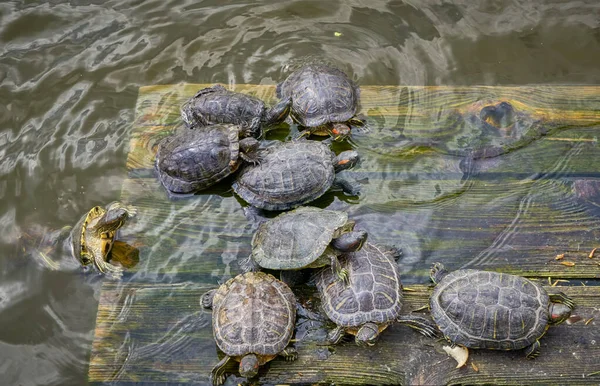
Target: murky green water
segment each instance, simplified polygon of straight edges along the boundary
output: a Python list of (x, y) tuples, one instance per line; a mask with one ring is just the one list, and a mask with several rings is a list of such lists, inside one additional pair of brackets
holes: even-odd
[[(0, 385), (85, 385), (102, 278), (70, 270), (55, 270), (17, 249), (19, 237), (35, 228), (40, 233), (74, 223), (89, 207), (119, 199), (128, 172), (125, 166), (138, 89), (144, 85), (181, 83), (274, 84), (281, 80), (290, 62), (310, 55), (336, 63), (362, 85), (449, 85), (600, 84), (600, 7), (596, 1), (525, 2), (499, 1), (475, 2), (324, 1), (89, 1), (13, 1), (0, 4), (0, 264)], [(426, 281), (422, 271), (435, 257), (434, 246), (419, 248), (436, 234), (420, 234), (430, 221), (437, 221), (440, 235), (445, 226), (438, 213), (448, 210), (458, 213), (462, 209), (449, 200), (423, 211), (412, 206), (435, 201), (435, 189), (451, 190), (456, 187), (432, 186), (404, 194), (390, 183), (382, 190), (372, 183), (365, 191), (361, 209), (354, 213), (365, 228), (384, 239), (396, 233), (415, 237), (403, 240), (408, 267), (416, 269), (408, 281)], [(248, 251), (236, 245), (235, 236), (251, 230), (232, 225), (226, 241), (204, 228), (189, 241), (201, 240), (209, 252), (211, 245), (226, 245), (228, 251), (209, 263), (211, 270), (203, 277), (210, 286), (238, 271), (232, 262)], [(172, 260), (168, 268), (142, 264), (132, 280), (178, 282), (191, 256), (185, 253)], [(205, 195), (187, 205), (189, 211), (220, 205), (223, 213), (240, 213), (240, 205), (224, 187), (221, 196)], [(411, 167), (427, 169), (428, 158), (410, 159), (403, 170), (389, 166), (391, 179), (412, 181)], [(493, 202), (480, 201), (492, 210), (528, 207), (533, 200), (504, 196)], [(565, 148), (564, 155), (548, 172), (560, 172), (581, 147)], [(158, 223), (138, 223), (136, 229), (157, 234), (171, 232)], [(499, 228), (500, 237), (489, 241), (490, 248), (509, 248)], [(165, 244), (141, 250), (142, 263)], [(486, 250), (474, 248), (480, 263), (490, 258)], [(402, 163), (406, 160), (390, 157), (390, 166)], [(372, 146), (374, 153), (387, 153), (379, 146)], [(357, 145), (371, 144), (359, 135)], [(447, 167), (462, 173), (460, 166), (453, 164)], [(518, 233), (519, 229), (507, 227), (507, 233)], [(377, 168), (367, 161), (362, 169)], [(532, 160), (516, 158), (516, 163), (526, 163)], [(594, 138), (590, 129), (581, 136)], [(494, 169), (494, 163), (478, 167)]]

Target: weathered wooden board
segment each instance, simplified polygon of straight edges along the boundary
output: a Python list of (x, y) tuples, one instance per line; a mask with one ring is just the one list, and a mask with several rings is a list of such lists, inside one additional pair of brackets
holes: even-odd
[[(600, 347), (599, 311), (600, 287), (546, 287), (551, 291), (560, 290), (573, 298), (577, 304), (576, 314), (582, 319), (572, 324), (564, 324), (550, 329), (542, 341), (542, 354), (534, 360), (527, 360), (522, 351), (510, 352), (471, 350), (469, 361), (465, 367), (455, 370), (456, 362), (445, 354), (441, 347), (447, 343), (426, 338), (401, 325), (393, 326), (384, 331), (378, 343), (372, 348), (358, 348), (352, 340), (333, 347), (322, 346), (324, 322), (313, 313), (300, 312), (298, 323), (302, 335), (295, 344), (300, 354), (298, 360), (292, 363), (276, 359), (260, 372), (260, 382), (264, 384), (293, 384), (380, 385), (410, 384), (414, 385), (461, 384), (551, 384), (555, 383), (584, 384), (597, 383), (600, 378)], [(210, 313), (199, 310), (198, 299), (207, 288), (193, 283), (174, 285), (133, 283), (125, 285), (105, 283), (101, 296), (96, 333), (89, 376), (93, 384), (108, 384), (118, 380), (119, 384), (204, 384), (212, 367), (219, 359), (211, 338)], [(409, 312), (426, 304), (430, 288), (415, 284), (407, 294), (403, 312)]]
[[(408, 297), (407, 310), (426, 303), (428, 269), (432, 262), (443, 261), (449, 268), (472, 267), (518, 274), (536, 278), (568, 279), (573, 286), (600, 278), (600, 250), (593, 259), (587, 258), (591, 250), (600, 246), (600, 204), (597, 197), (578, 198), (572, 186), (580, 179), (600, 180), (600, 155), (597, 138), (600, 128), (600, 86), (542, 86), (510, 87), (410, 87), (362, 86), (362, 112), (367, 118), (367, 128), (354, 134), (351, 144), (363, 157), (360, 165), (343, 173), (361, 184), (361, 195), (357, 198), (330, 191), (310, 205), (346, 210), (359, 228), (367, 230), (372, 241), (399, 246), (405, 252), (400, 263), (405, 283), (420, 283)], [(140, 248), (140, 263), (127, 271), (125, 284), (106, 283), (102, 291), (89, 374), (91, 383), (148, 384), (203, 384), (217, 359), (208, 314), (198, 309), (198, 297), (204, 290), (240, 272), (237, 261), (249, 254), (254, 225), (252, 212), (231, 192), (230, 179), (190, 199), (170, 200), (152, 173), (155, 144), (179, 125), (179, 106), (205, 84), (141, 87), (127, 165), (131, 177), (123, 184), (122, 199), (138, 206), (138, 218), (125, 227), (120, 237)], [(478, 368), (452, 369), (454, 363), (441, 351), (441, 343), (433, 343), (400, 326), (390, 328), (375, 348), (365, 350), (348, 343), (332, 351), (317, 345), (323, 332), (323, 319), (314, 312), (300, 318), (300, 359), (294, 363), (275, 361), (260, 378), (261, 383), (315, 384), (534, 383), (588, 383), (599, 369), (597, 322), (583, 323), (596, 315), (600, 306), (600, 288), (576, 286), (562, 289), (576, 298), (583, 321), (551, 330), (542, 343), (543, 355), (534, 361), (523, 360), (522, 353), (477, 352), (471, 357)], [(470, 121), (483, 106), (509, 101), (530, 125), (511, 137), (481, 137)], [(468, 157), (471, 141), (504, 151), (499, 157), (477, 159)], [(274, 86), (237, 85), (235, 91), (248, 92), (274, 104)], [(286, 124), (272, 136), (284, 136)], [(335, 145), (335, 150), (347, 149), (347, 145)]]

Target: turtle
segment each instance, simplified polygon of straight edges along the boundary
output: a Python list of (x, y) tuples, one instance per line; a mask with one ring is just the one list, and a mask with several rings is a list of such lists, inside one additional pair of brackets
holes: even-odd
[(341, 70), (324, 64), (308, 64), (296, 70), (277, 86), (276, 91), (277, 96), (284, 101), (291, 99), (291, 109), (289, 114), (291, 119), (307, 129), (300, 135), (330, 135), (334, 140), (339, 141), (346, 139), (351, 133), (351, 125), (361, 126), (365, 123), (356, 116), (359, 104), (360, 94), (360, 87), (354, 82)]
[(101, 272), (113, 277), (117, 278), (122, 275), (122, 268), (109, 263), (107, 259), (115, 242), (116, 232), (123, 226), (127, 219), (135, 215), (136, 211), (135, 207), (118, 202), (112, 202), (104, 207), (100, 206), (95, 206), (88, 211), (77, 223), (71, 231), (70, 238), (71, 253), (84, 267), (92, 263)]
[(296, 298), (288, 286), (271, 275), (263, 272), (248, 272), (234, 277), (218, 288), (202, 295), (201, 302), (203, 307), (212, 309), (212, 320), (213, 334), (218, 347), (226, 356), (212, 369), (211, 380), (213, 385), (220, 385), (225, 381), (227, 364), (231, 359), (239, 362), (239, 372), (243, 377), (252, 378), (257, 375), (259, 367), (278, 356), (282, 356), (287, 360), (296, 360), (297, 352), (290, 342), (294, 330), (296, 315)]
[(318, 273), (315, 281), (322, 301), (322, 307), (327, 317), (338, 326), (328, 334), (327, 340), (331, 344), (335, 344), (341, 341), (345, 333), (354, 335), (356, 344), (363, 347), (375, 345), (382, 331), (395, 322), (406, 324), (428, 337), (436, 337), (439, 333), (435, 325), (430, 321), (424, 318), (411, 315), (401, 315), (402, 301), (402, 284), (400, 278), (400, 272), (396, 261), (402, 253), (398, 249), (367, 242), (360, 250), (350, 253), (343, 254), (340, 258), (341, 266), (348, 271), (349, 285), (345, 285), (334, 277), (330, 270), (323, 270)]
[(235, 124), (241, 126), (243, 138), (250, 136), (258, 138), (262, 135), (262, 127), (272, 126), (283, 122), (289, 113), (291, 102), (290, 98), (286, 98), (270, 109), (266, 107), (265, 103), (261, 100), (252, 96), (227, 90), (224, 86), (218, 84), (200, 90), (181, 107), (181, 118), (189, 128), (195, 128), (212, 124), (223, 123)]
[(359, 250), (367, 239), (367, 232), (354, 229), (356, 221), (348, 220), (347, 212), (321, 209), (316, 207), (304, 206), (288, 212), (283, 213), (274, 218), (260, 224), (251, 241), (252, 253), (246, 261), (250, 269), (263, 268), (283, 271), (322, 267), (330, 264), (332, 273), (340, 279), (345, 280), (347, 272), (340, 267), (337, 256), (344, 252), (349, 252)]
[(260, 164), (247, 164), (241, 169), (232, 186), (237, 195), (254, 207), (271, 211), (292, 209), (317, 199), (330, 189), (332, 185), (339, 187), (349, 195), (358, 195), (358, 188), (348, 181), (335, 177), (336, 172), (352, 167), (359, 161), (359, 154), (353, 150), (344, 151), (337, 156), (326, 144), (317, 141), (301, 140), (283, 142), (275, 141), (272, 145), (260, 151)]
[(258, 162), (253, 153), (259, 148), (259, 143), (254, 137), (240, 138), (241, 127), (237, 125), (225, 124), (215, 124), (206, 127), (202, 130), (179, 130), (173, 135), (165, 138), (159, 143), (156, 158), (156, 168), (161, 182), (168, 192), (176, 194), (188, 194), (208, 188), (236, 171), (243, 160), (250, 162)]
[(435, 285), (429, 304), (432, 318), (446, 338), (452, 344), (474, 349), (525, 350), (526, 357), (532, 359), (538, 356), (540, 351), (540, 339), (545, 333), (549, 325), (556, 325), (565, 321), (570, 315), (575, 306), (574, 302), (563, 293), (548, 294), (542, 286), (528, 279), (515, 275), (471, 269), (461, 269), (449, 273), (441, 263), (433, 263), (431, 270), (431, 278)]

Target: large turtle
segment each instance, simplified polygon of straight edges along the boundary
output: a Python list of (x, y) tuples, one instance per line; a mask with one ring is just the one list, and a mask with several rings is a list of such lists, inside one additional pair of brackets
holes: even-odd
[(544, 335), (549, 325), (557, 325), (566, 320), (574, 308), (574, 302), (562, 293), (549, 295), (543, 287), (525, 278), (508, 274), (469, 269), (462, 269), (448, 273), (442, 264), (436, 262), (431, 268), (431, 279), (436, 285), (430, 299), (431, 316), (449, 342), (468, 348), (476, 348), (511, 350), (525, 349), (527, 358), (532, 359), (539, 355), (540, 347), (539, 339)]
[(237, 170), (242, 160), (250, 162), (256, 162), (252, 155), (259, 145), (257, 140), (251, 137), (239, 139), (241, 127), (235, 125), (225, 124), (208, 125), (204, 130), (178, 130), (174, 135), (164, 138), (159, 144), (156, 159), (156, 165), (161, 183), (170, 193), (181, 194), (192, 193), (209, 187), (225, 178)]
[(271, 126), (282, 122), (289, 113), (290, 105), (290, 98), (284, 99), (272, 108), (268, 109), (262, 100), (248, 95), (228, 90), (221, 85), (215, 85), (199, 91), (181, 107), (181, 116), (186, 125), (191, 128), (219, 123), (226, 123), (240, 125), (243, 137), (251, 136), (259, 139), (262, 133), (261, 126)]
[(212, 319), (213, 333), (218, 347), (226, 356), (212, 369), (211, 380), (213, 385), (221, 385), (226, 377), (226, 368), (229, 361), (234, 360), (240, 363), (239, 372), (243, 377), (252, 378), (258, 373), (259, 367), (279, 355), (288, 360), (296, 360), (297, 351), (289, 345), (294, 330), (296, 315), (296, 301), (294, 295), (288, 286), (271, 275), (261, 272), (250, 272), (234, 277), (218, 288), (204, 294), (201, 301), (204, 308), (212, 308)]
[(356, 117), (360, 95), (360, 89), (346, 74), (339, 69), (322, 64), (308, 64), (291, 73), (288, 78), (277, 86), (277, 96), (284, 101), (291, 99), (291, 107), (290, 116), (298, 124), (308, 129), (302, 134), (329, 135), (335, 140), (342, 140), (349, 136), (351, 130), (349, 125), (363, 125), (362, 121)]
[(85, 266), (93, 263), (96, 268), (101, 272), (113, 277), (120, 277), (122, 274), (122, 268), (106, 262), (115, 241), (117, 230), (122, 227), (127, 219), (135, 215), (136, 211), (134, 207), (123, 204), (119, 202), (112, 202), (105, 207), (95, 206), (83, 216), (73, 228), (70, 236), (71, 254)]
[(348, 219), (347, 212), (320, 209), (316, 207), (301, 207), (292, 211), (283, 213), (272, 219), (260, 224), (252, 239), (252, 253), (247, 261), (252, 269), (257, 265), (263, 268), (277, 270), (299, 270), (305, 268), (316, 268), (331, 264), (333, 274), (337, 277), (345, 280), (347, 272), (341, 268), (337, 258), (341, 253), (359, 250), (367, 239), (367, 232), (354, 230), (355, 222)]
[(317, 276), (316, 282), (322, 301), (322, 306), (326, 314), (337, 326), (328, 336), (328, 341), (333, 344), (338, 343), (346, 333), (354, 335), (356, 344), (360, 346), (371, 346), (375, 344), (381, 332), (394, 322), (404, 323), (431, 338), (438, 334), (436, 327), (427, 319), (410, 315), (401, 315), (402, 301), (402, 287), (399, 270), (396, 260), (401, 254), (397, 249), (366, 243), (359, 251), (345, 254), (340, 258), (341, 266), (348, 271), (349, 286), (335, 279), (330, 270), (322, 270)]
[(327, 145), (317, 141), (300, 140), (283, 143), (279, 142), (260, 151), (260, 164), (244, 165), (232, 186), (234, 191), (244, 200), (255, 207), (268, 210), (288, 210), (315, 200), (327, 192), (334, 183), (347, 193), (356, 195), (358, 190), (347, 181), (335, 178), (336, 172), (352, 167), (358, 162), (359, 157), (357, 151), (345, 151), (336, 156)]

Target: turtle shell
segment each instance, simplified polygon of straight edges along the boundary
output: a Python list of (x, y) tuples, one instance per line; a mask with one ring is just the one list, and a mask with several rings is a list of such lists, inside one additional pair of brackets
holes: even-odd
[(272, 219), (261, 224), (255, 233), (252, 240), (252, 259), (260, 266), (267, 269), (288, 270), (301, 269), (309, 266), (317, 260), (325, 251), (332, 239), (339, 236), (337, 231), (349, 221), (346, 212), (326, 210), (314, 207), (301, 207), (292, 211), (283, 213)]
[(207, 188), (233, 173), (239, 166), (239, 126), (223, 124), (216, 124), (207, 127), (202, 130), (178, 130), (175, 135), (163, 139), (159, 144), (156, 159), (156, 165), (161, 183), (168, 190), (175, 193), (190, 193)]
[(323, 195), (331, 186), (335, 177), (333, 162), (335, 155), (326, 145), (316, 141), (292, 141), (271, 146), (260, 152), (260, 164), (252, 165), (248, 164), (243, 167), (233, 185), (234, 191), (245, 201), (258, 208), (269, 210), (284, 210), (291, 209), (314, 200)]
[[(217, 85), (200, 90), (197, 94), (186, 102), (182, 107), (182, 120), (190, 127), (197, 123), (204, 125), (222, 123), (239, 125), (244, 129), (259, 127), (261, 119), (265, 113), (265, 106), (264, 102), (257, 98), (244, 94), (227, 90), (222, 85)], [(200, 122), (193, 117), (200, 117)]]
[(322, 306), (328, 318), (340, 326), (349, 327), (358, 327), (370, 321), (385, 326), (397, 319), (401, 311), (402, 303), (402, 287), (398, 265), (389, 251), (372, 243), (367, 243), (358, 251), (345, 254), (340, 258), (341, 265), (349, 271), (349, 286), (341, 280), (337, 280), (330, 269), (325, 269), (320, 272), (316, 281), (322, 300)]
[(548, 325), (549, 315), (549, 296), (541, 286), (527, 279), (513, 275), (468, 269), (450, 272), (435, 287), (430, 299), (431, 314), (434, 320), (447, 339), (454, 343), (470, 348), (478, 348), (515, 350), (529, 346), (544, 334)]
[(291, 116), (293, 120), (306, 127), (315, 127), (334, 122), (346, 122), (356, 115), (360, 93), (359, 87), (343, 72), (338, 69), (324, 65), (314, 64), (302, 67), (293, 73), (277, 87), (277, 94), (280, 99), (291, 97), (292, 101)]
[(219, 287), (214, 296), (213, 303), (212, 319), (214, 336), (218, 347), (227, 355), (237, 357), (252, 353), (263, 356), (275, 355), (282, 351), (288, 344), (292, 336), (295, 324), (296, 308), (295, 296), (288, 286), (271, 275), (261, 272), (248, 272), (231, 279)]

